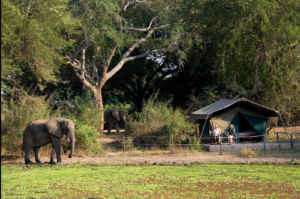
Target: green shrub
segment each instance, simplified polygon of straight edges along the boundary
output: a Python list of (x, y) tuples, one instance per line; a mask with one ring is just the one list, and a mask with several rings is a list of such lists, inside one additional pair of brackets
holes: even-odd
[(76, 149), (85, 151), (88, 153), (98, 154), (103, 152), (102, 148), (99, 142), (98, 143), (98, 138), (100, 134), (101, 125), (102, 123), (101, 118), (101, 114), (104, 112), (97, 109), (95, 100), (91, 97), (90, 93), (86, 92), (81, 96), (76, 96), (75, 99), (68, 101), (64, 101), (60, 103), (60, 108), (63, 113), (64, 117), (72, 120), (75, 126)]
[(7, 154), (8, 153), (20, 153), (22, 148), (23, 140), (23, 132), (27, 125), (32, 121), (38, 119), (46, 119), (50, 118), (50, 114), (53, 117), (59, 116), (58, 112), (52, 112), (53, 106), (50, 100), (45, 100), (45, 97), (30, 95), (26, 92), (20, 89), (14, 89), (10, 94), (10, 100), (6, 101), (2, 98), (1, 99), (1, 148), (5, 150)]
[[(133, 137), (135, 143), (171, 144), (179, 143), (180, 140), (189, 138), (193, 134), (195, 130), (195, 126), (193, 124), (186, 120), (185, 116), (180, 109), (173, 109), (170, 105), (170, 101), (164, 102), (159, 102), (157, 99), (157, 95), (153, 95), (144, 106), (143, 110), (138, 116), (139, 120), (134, 121), (129, 123), (126, 127), (124, 135)], [(143, 138), (146, 136), (166, 136), (161, 138)]]
[[(103, 152), (101, 146), (98, 142), (98, 137), (99, 133), (97, 132), (100, 128), (101, 124), (100, 116), (102, 112), (96, 109), (93, 101), (87, 93), (70, 101), (62, 101), (58, 110), (53, 110), (53, 103), (49, 100), (45, 100), (45, 97), (42, 97), (31, 95), (24, 91), (16, 88), (11, 94), (10, 101), (5, 101), (2, 97), (1, 102), (2, 103), (1, 110), (1, 145), (2, 153), (12, 154), (20, 153), (22, 151), (23, 139), (23, 131), (30, 122), (37, 119), (48, 119), (57, 117), (61, 117), (70, 119), (74, 122), (75, 128), (76, 145), (75, 149), (91, 153), (98, 154)], [(70, 148), (70, 143), (67, 143), (65, 147)]]
[(99, 154), (103, 153), (103, 150), (101, 146), (98, 141), (99, 134), (95, 128), (94, 127), (83, 124), (81, 123), (83, 122), (75, 119), (73, 119), (74, 124), (75, 128), (76, 146), (76, 150), (87, 151), (85, 152), (95, 154)]
[(76, 96), (75, 99), (68, 101), (64, 101), (60, 103), (60, 107), (62, 114), (63, 112), (63, 117), (73, 120), (75, 119), (79, 121), (81, 125), (85, 125), (93, 127), (98, 131), (100, 132), (102, 122), (101, 120), (101, 116), (103, 112), (103, 111), (98, 110), (96, 107), (96, 101), (91, 97), (90, 93), (86, 92), (81, 96)]
[(194, 145), (190, 145), (189, 148), (191, 151), (196, 151), (194, 150), (202, 151), (203, 149), (204, 148), (200, 145), (197, 144), (201, 144), (201, 140), (196, 138), (196, 136), (192, 136), (194, 137), (190, 137), (189, 140), (189, 144), (196, 144)]

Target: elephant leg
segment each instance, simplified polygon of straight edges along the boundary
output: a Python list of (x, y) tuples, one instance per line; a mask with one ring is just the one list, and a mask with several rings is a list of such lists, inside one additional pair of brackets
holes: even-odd
[(51, 135), (52, 142), (54, 146), (56, 152), (57, 162), (58, 163), (62, 163), (61, 156), (61, 141), (58, 137), (52, 136)]
[(107, 135), (109, 135), (113, 125), (113, 121), (109, 121), (108, 124), (108, 130)]
[(35, 154), (35, 158), (36, 162), (42, 164), (43, 163), (40, 158), (39, 152), (40, 146), (37, 146), (33, 147), (33, 149)]
[(30, 154), (32, 147), (33, 146), (27, 146), (25, 145), (24, 149), (25, 147), (25, 164), (33, 164), (33, 163), (30, 159)]
[(116, 129), (116, 134), (119, 135), (119, 125), (117, 120), (116, 122), (115, 120), (114, 125)]
[(54, 162), (54, 158), (52, 157), (54, 157), (55, 149), (53, 143), (52, 145), (52, 149), (50, 159), (50, 164), (56, 164), (56, 162)]

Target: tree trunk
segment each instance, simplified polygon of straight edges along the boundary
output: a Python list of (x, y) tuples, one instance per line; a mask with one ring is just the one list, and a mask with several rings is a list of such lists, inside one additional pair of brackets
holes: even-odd
[(102, 87), (98, 87), (100, 88), (93, 88), (92, 91), (93, 89), (93, 94), (96, 101), (96, 108), (101, 111), (103, 111), (103, 112), (101, 115), (99, 119), (100, 119), (101, 124), (100, 131), (100, 135), (103, 135), (104, 129), (104, 114), (103, 106), (102, 91)]

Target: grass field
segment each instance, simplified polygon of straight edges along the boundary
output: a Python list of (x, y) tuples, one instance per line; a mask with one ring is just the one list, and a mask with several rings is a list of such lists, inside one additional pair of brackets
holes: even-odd
[(283, 166), (271, 165), (205, 165), (183, 166), (127, 166), (121, 165), (117, 166), (111, 165), (45, 165), (19, 166), (1, 166), (1, 198), (9, 198), (13, 197), (22, 198), (229, 198), (246, 198), (250, 197), (259, 198), (300, 198), (300, 167), (296, 165)]

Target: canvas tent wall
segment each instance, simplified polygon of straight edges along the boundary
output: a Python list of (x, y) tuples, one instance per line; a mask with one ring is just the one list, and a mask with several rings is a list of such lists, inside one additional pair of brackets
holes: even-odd
[[(270, 117), (278, 117), (279, 112), (269, 108), (263, 106), (242, 98), (237, 99), (223, 99), (219, 101), (201, 109), (192, 113), (190, 116), (191, 119), (198, 119), (200, 126), (200, 132), (203, 133), (203, 137), (209, 136), (209, 130), (212, 130), (216, 124), (218, 125), (222, 132), (229, 129), (229, 124), (232, 123), (236, 131), (237, 136), (239, 137), (239, 118), (243, 117), (259, 135), (263, 135), (266, 131), (266, 127), (267, 121)], [(203, 127), (205, 123), (205, 129)]]

